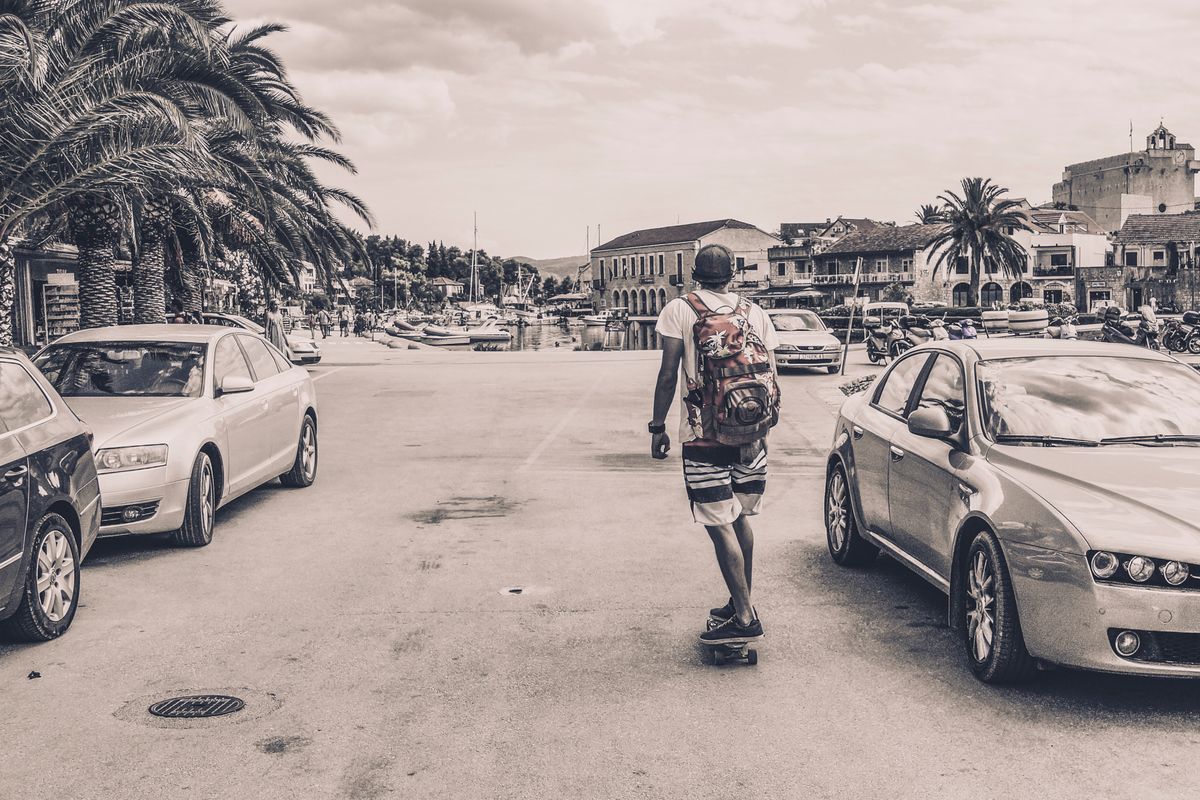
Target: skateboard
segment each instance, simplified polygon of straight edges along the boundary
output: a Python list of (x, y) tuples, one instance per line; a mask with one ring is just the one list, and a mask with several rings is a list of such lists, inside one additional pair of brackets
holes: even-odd
[[(754, 666), (758, 663), (758, 653), (752, 642), (743, 643), (729, 644), (722, 643), (712, 644), (701, 643), (706, 663), (713, 665), (721, 665), (730, 661), (741, 661)], [(711, 630), (723, 623), (719, 620), (709, 618), (706, 623), (706, 629)]]

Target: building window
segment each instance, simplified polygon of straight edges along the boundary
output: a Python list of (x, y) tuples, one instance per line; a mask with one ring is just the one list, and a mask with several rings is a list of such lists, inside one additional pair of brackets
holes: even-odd
[(903, 258), (900, 262), (901, 272), (911, 272), (913, 268), (913, 263), (914, 263), (912, 258)]
[(965, 275), (969, 273), (969, 267), (967, 259), (965, 256), (960, 256), (956, 258), (955, 269), (955, 274)]
[(1053, 267), (1064, 267), (1068, 266), (1068, 253), (1050, 253), (1050, 265)]
[(875, 273), (886, 273), (888, 270), (888, 258), (879, 258), (875, 260)]
[(800, 274), (811, 274), (811, 262), (799, 261), (794, 262), (795, 273)]
[(1133, 251), (1126, 251), (1124, 257), (1124, 265), (1127, 267), (1138, 267), (1138, 254), (1136, 250)]
[(786, 262), (780, 262), (777, 266), (777, 272), (778, 276), (782, 277), (786, 276), (787, 272), (787, 267)]
[(676, 252), (676, 268), (677, 274), (682, 275), (683, 267), (683, 252)]
[(639, 256), (639, 275), (646, 275), (646, 255)]
[(660, 253), (658, 255), (658, 275), (664, 275), (664, 254)]
[(622, 277), (628, 277), (628, 258), (623, 256), (621, 260), (622, 264)]
[(1054, 290), (1048, 289), (1043, 291), (1043, 299), (1046, 304), (1059, 304), (1063, 303), (1063, 291), (1056, 289)]
[(1165, 263), (1165, 251), (1159, 250), (1154, 250), (1153, 253), (1153, 260), (1155, 264), (1160, 264)]
[(745, 261), (744, 257), (736, 257), (736, 270), (739, 272), (744, 272), (745, 268)]

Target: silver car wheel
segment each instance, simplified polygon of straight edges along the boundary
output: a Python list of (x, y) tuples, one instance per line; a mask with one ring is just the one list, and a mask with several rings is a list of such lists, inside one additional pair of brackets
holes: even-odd
[(980, 551), (975, 554), (968, 576), (967, 599), (967, 632), (975, 660), (981, 663), (987, 660), (991, 653), (995, 628), (995, 579), (994, 570), (989, 558), (985, 552)]
[(844, 548), (848, 534), (849, 512), (847, 500), (846, 483), (841, 471), (837, 470), (833, 474), (829, 483), (827, 502), (827, 528), (831, 544), (834, 550), (839, 552)]
[(214, 482), (211, 461), (206, 457), (201, 470), (200, 483), (201, 526), (203, 534), (207, 537), (212, 530), (214, 522), (215, 502)]
[(317, 460), (317, 447), (314, 429), (311, 424), (304, 424), (300, 446), (301, 450), (301, 465), (306, 481), (312, 482), (315, 476)]
[(65, 618), (72, 606), (75, 594), (75, 565), (70, 546), (63, 531), (54, 528), (44, 538), (38, 552), (36, 571), (36, 588), (42, 611), (51, 622), (56, 623)]

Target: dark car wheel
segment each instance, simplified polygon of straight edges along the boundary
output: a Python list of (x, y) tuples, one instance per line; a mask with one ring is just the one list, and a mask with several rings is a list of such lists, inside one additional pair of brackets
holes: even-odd
[(999, 542), (990, 531), (982, 531), (972, 541), (966, 556), (962, 596), (965, 603), (966, 632), (965, 637), (966, 650), (975, 676), (986, 683), (1012, 683), (1027, 680), (1036, 672), (1036, 662), (1028, 653), (1023, 638), (1013, 589)]
[(288, 472), (280, 476), (282, 484), (289, 487), (302, 488), (312, 485), (316, 478), (318, 462), (318, 450), (316, 426), (311, 416), (306, 415), (303, 422), (293, 466)]
[(172, 534), (172, 541), (177, 545), (189, 547), (202, 547), (211, 543), (215, 521), (215, 511), (217, 503), (217, 490), (215, 474), (211, 460), (207, 453), (200, 452), (193, 466), (183, 526)]
[(1191, 335), (1187, 342), (1187, 348), (1188, 352), (1194, 355), (1200, 355), (1200, 335)]
[(69, 628), (77, 609), (80, 577), (78, 547), (72, 530), (64, 518), (56, 513), (44, 515), (37, 525), (20, 603), (15, 613), (0, 625), (0, 632), (9, 638), (25, 641), (49, 641), (62, 635)]
[(860, 535), (853, 508), (851, 494), (844, 467), (838, 462), (829, 472), (825, 496), (825, 516), (827, 532), (827, 543), (831, 556), (836, 563), (843, 566), (863, 566), (873, 562), (880, 550)]

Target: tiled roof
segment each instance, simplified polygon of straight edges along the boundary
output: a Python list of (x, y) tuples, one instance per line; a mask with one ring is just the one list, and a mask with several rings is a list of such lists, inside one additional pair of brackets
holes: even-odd
[(440, 276), (433, 279), (432, 284), (436, 286), (451, 285), (455, 285), (464, 286), (463, 282)]
[(1065, 216), (1068, 221), (1084, 227), (1086, 233), (1102, 234), (1107, 232), (1085, 212), (1067, 210), (1035, 208), (1025, 213), (1035, 225), (1047, 229), (1052, 232), (1058, 232), (1059, 220)]
[(1118, 244), (1163, 244), (1170, 241), (1181, 242), (1200, 242), (1200, 212), (1186, 212), (1178, 214), (1130, 215), (1115, 237)]
[(702, 237), (724, 228), (743, 229), (756, 229), (756, 226), (733, 219), (718, 220), (670, 226), (636, 231), (617, 237), (596, 248), (593, 252), (627, 248), (652, 246), (696, 241)]
[(780, 224), (780, 231), (782, 235), (789, 236), (793, 238), (806, 235), (813, 235), (823, 230), (831, 224), (831, 219), (826, 221), (810, 223), (798, 222), (786, 222)]
[(924, 248), (944, 229), (943, 225), (914, 224), (899, 227), (880, 225), (851, 233), (824, 251), (821, 255), (893, 253), (906, 252)]

